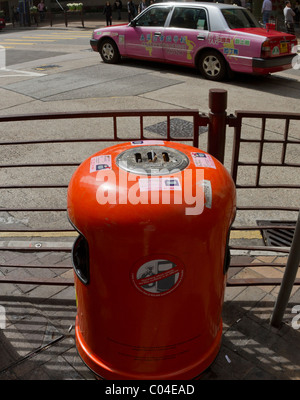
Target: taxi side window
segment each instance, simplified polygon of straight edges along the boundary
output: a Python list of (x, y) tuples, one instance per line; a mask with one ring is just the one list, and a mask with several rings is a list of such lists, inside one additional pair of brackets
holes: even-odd
[(170, 9), (165, 7), (163, 8), (154, 8), (143, 14), (140, 18), (136, 20), (136, 26), (164, 26), (165, 22), (170, 10)]
[(183, 7), (175, 7), (170, 23), (170, 27), (190, 29), (207, 30), (207, 22), (206, 13), (204, 9), (191, 8)]
[(202, 30), (207, 30), (208, 28), (206, 13), (204, 9), (199, 9), (201, 10), (196, 10), (198, 11), (197, 22), (197, 29)]

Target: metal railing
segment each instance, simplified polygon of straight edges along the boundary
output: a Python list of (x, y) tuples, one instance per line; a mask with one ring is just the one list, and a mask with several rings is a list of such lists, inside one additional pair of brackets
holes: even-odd
[[(237, 214), (246, 211), (257, 212), (262, 211), (266, 212), (271, 211), (274, 213), (279, 212), (292, 213), (294, 216), (299, 210), (299, 204), (293, 207), (276, 204), (270, 204), (275, 191), (279, 192), (280, 188), (285, 191), (300, 189), (300, 184), (296, 182), (282, 181), (270, 182), (272, 177), (278, 178), (275, 172), (266, 179), (261, 177), (264, 169), (270, 169), (283, 168), (293, 170), (294, 175), (298, 177), (300, 173), (294, 172), (299, 170), (300, 164), (288, 160), (288, 149), (292, 146), (300, 146), (300, 135), (298, 140), (293, 137), (294, 132), (291, 132), (291, 124), (294, 123), (298, 126), (300, 118), (300, 114), (292, 113), (266, 112), (237, 111), (234, 118), (231, 119), (234, 130), (234, 135), (232, 159), (231, 174), (236, 186), (237, 191), (248, 191), (254, 189), (258, 191), (267, 190), (270, 196), (265, 196), (264, 201), (258, 205), (249, 204), (243, 205), (237, 204)], [(254, 224), (249, 225), (247, 224), (233, 226), (232, 230), (257, 231), (266, 230), (270, 229), (275, 230), (291, 230), (295, 228), (289, 224), (281, 224), (272, 223), (261, 226)], [(236, 250), (260, 251), (289, 254), (290, 247), (258, 246), (248, 245), (246, 246), (231, 246), (231, 249)], [(261, 278), (259, 279), (244, 280), (244, 284), (249, 285), (263, 284), (264, 285), (281, 285), (281, 278)], [(245, 168), (249, 167), (256, 171), (251, 182), (248, 181), (239, 183), (239, 171), (241, 167)], [(243, 134), (243, 124), (247, 119), (247, 126), (253, 126), (253, 120), (260, 121), (255, 130), (259, 133), (255, 138)], [(240, 153), (242, 144), (245, 144), (245, 148), (249, 150), (249, 145), (256, 145), (256, 149), (251, 160), (241, 160)], [(271, 121), (282, 122), (282, 132), (274, 132), (274, 130), (269, 130), (273, 137), (267, 137), (267, 122)], [(277, 151), (281, 145), (281, 150), (269, 155), (270, 161), (265, 161), (266, 149), (267, 145), (275, 145)], [(279, 266), (277, 263), (256, 263), (254, 267)], [(231, 280), (228, 285), (242, 284), (242, 282)], [(243, 263), (244, 267), (249, 267), (254, 265)], [(300, 280), (296, 279), (295, 284), (300, 285)], [(292, 175), (287, 174), (290, 180), (292, 180)]]

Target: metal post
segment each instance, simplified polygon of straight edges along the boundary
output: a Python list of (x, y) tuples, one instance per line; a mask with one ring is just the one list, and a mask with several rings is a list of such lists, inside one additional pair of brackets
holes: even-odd
[(80, 14), (81, 18), (82, 27), (84, 27), (84, 19), (83, 10), (84, 9), (80, 10)]
[(289, 300), (292, 288), (295, 281), (296, 275), (299, 267), (300, 259), (300, 209), (293, 239), (285, 271), (280, 288), (280, 289), (273, 312), (271, 320), (271, 325), (277, 327), (281, 324), (284, 313)]
[(227, 116), (226, 112), (227, 104), (227, 91), (222, 89), (209, 89), (209, 105), (210, 109), (209, 116), (208, 144), (208, 152), (222, 163), (224, 163), (225, 144), (226, 130), (226, 122)]

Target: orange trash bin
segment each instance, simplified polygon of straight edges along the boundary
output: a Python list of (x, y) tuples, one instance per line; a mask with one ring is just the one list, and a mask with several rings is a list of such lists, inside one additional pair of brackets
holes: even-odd
[(231, 225), (235, 216), (236, 204), (234, 183), (224, 166), (208, 153), (188, 145), (173, 142), (148, 140), (121, 144), (106, 148), (91, 156), (80, 165), (71, 178), (68, 190), (68, 215), (70, 221), (79, 233), (72, 250), (77, 306), (76, 327), (75, 331), (77, 349), (83, 361), (95, 374), (104, 379), (154, 380), (191, 379), (199, 375), (213, 362), (220, 348), (222, 329), (221, 317), (229, 258), (228, 242)]

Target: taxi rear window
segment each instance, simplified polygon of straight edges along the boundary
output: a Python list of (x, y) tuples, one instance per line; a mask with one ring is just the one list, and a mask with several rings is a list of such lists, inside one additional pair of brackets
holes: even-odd
[(256, 20), (252, 14), (245, 9), (222, 9), (221, 11), (230, 29), (250, 28), (259, 27), (260, 27), (259, 23)]
[(172, 16), (169, 27), (189, 29), (206, 30), (208, 29), (207, 18), (205, 10), (201, 8), (175, 7)]

